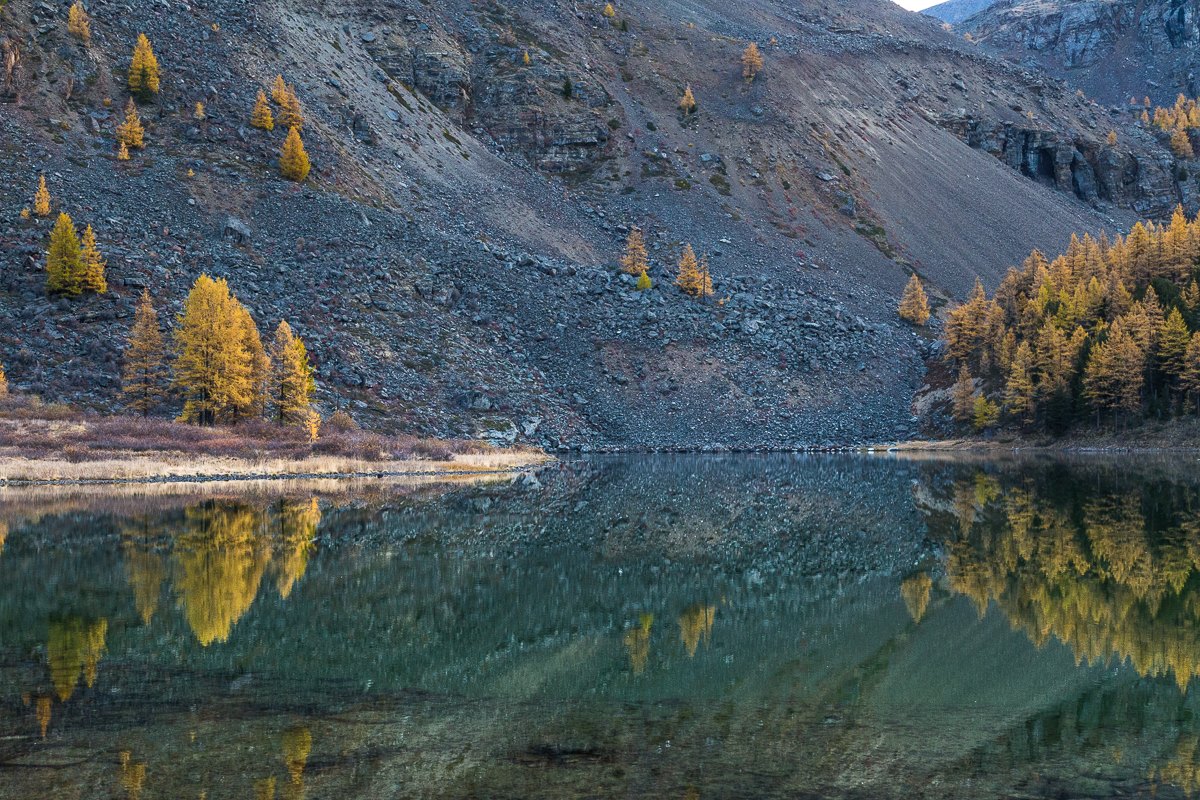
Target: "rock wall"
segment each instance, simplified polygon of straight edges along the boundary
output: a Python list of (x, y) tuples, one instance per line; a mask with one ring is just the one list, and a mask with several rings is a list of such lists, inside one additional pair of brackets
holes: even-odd
[(1058, 131), (1035, 128), (1012, 122), (955, 114), (941, 117), (938, 122), (974, 148), (988, 152), (1025, 176), (1094, 205), (1106, 203), (1136, 211), (1139, 215), (1150, 218), (1165, 218), (1181, 201), (1195, 202), (1194, 191), (1185, 192), (1178, 181), (1174, 159), (1165, 153), (1160, 157), (1134, 152), (1099, 142), (1070, 137)]

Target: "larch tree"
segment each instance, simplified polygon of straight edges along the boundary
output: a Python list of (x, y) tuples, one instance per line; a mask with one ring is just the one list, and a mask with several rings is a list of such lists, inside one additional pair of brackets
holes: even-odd
[(298, 182), (304, 182), (310, 171), (310, 162), (304, 147), (299, 131), (296, 127), (291, 127), (282, 148), (279, 163), (280, 173), (284, 178)]
[(150, 42), (144, 33), (138, 35), (133, 52), (127, 80), (129, 91), (145, 100), (160, 92), (160, 71), (158, 62)]
[(158, 317), (148, 290), (144, 289), (136, 309), (134, 322), (128, 338), (122, 372), (122, 394), (129, 409), (145, 417), (160, 404), (166, 392), (168, 377), (163, 337), (159, 325)]
[(127, 102), (124, 111), (124, 118), (121, 124), (116, 128), (116, 134), (119, 144), (124, 145), (126, 149), (133, 148), (141, 149), (145, 148), (144, 139), (144, 128), (135, 102), (131, 97)]
[(974, 381), (967, 366), (963, 364), (960, 369), (956, 382), (952, 390), (952, 417), (960, 423), (967, 423), (972, 420), (974, 411), (974, 403), (976, 390)]
[(620, 260), (623, 271), (632, 275), (639, 275), (648, 272), (648, 255), (643, 234), (640, 228), (634, 227), (629, 233), (626, 241), (625, 250)]
[(123, 141), (118, 141), (117, 161), (126, 161), (130, 160), (130, 153), (127, 144)]
[(278, 74), (272, 83), (271, 94), (272, 100), (278, 105), (282, 107), (286, 102), (288, 95), (288, 85), (281, 74)]
[(1111, 147), (1115, 147), (1118, 143), (1118, 136), (1116, 130), (1110, 130), (1106, 138), (1106, 143)]
[(39, 175), (38, 184), (33, 203), (33, 213), (42, 217), (48, 216), (51, 212), (51, 196), (48, 189), (44, 174)]
[(296, 94), (294, 86), (288, 84), (283, 100), (280, 104), (279, 122), (284, 127), (301, 129), (304, 124), (303, 108)]
[(1084, 380), (1084, 394), (1097, 410), (1107, 409), (1118, 412), (1134, 413), (1140, 409), (1141, 393), (1144, 383), (1144, 352), (1135, 338), (1117, 320), (1109, 330), (1107, 339), (1094, 345), (1085, 369)]
[(247, 350), (244, 321), (239, 311), (241, 305), (230, 291), (226, 280), (201, 275), (194, 284), (185, 301), (174, 332), (175, 359), (173, 363), (174, 383), (184, 396), (184, 407), (179, 420), (206, 425), (237, 419), (237, 409), (249, 408), (254, 403), (253, 366), (251, 355)]
[(1181, 389), (1185, 395), (1193, 397), (1196, 402), (1196, 407), (1200, 410), (1200, 331), (1193, 334), (1185, 355), (1184, 366), (1180, 380)]
[(1172, 135), (1170, 141), (1170, 147), (1174, 155), (1178, 158), (1184, 160), (1189, 160), (1195, 157), (1194, 151), (1187, 131), (1183, 128), (1178, 128)]
[(75, 0), (68, 10), (68, 23), (67, 27), (68, 33), (85, 44), (89, 42), (90, 38), (90, 19), (80, 0)]
[(59, 214), (55, 225), (51, 232), (46, 262), (47, 276), (47, 291), (52, 294), (78, 295), (82, 291), (81, 278), (83, 267), (82, 251), (77, 231), (70, 216), (64, 212)]
[(6, 398), (9, 394), (9, 386), (5, 370), (3, 364), (0, 362), (0, 399)]
[(82, 263), (79, 283), (81, 291), (88, 291), (96, 293), (103, 293), (107, 291), (107, 285), (105, 272), (106, 264), (97, 246), (96, 237), (90, 223), (84, 230), (81, 245), (81, 255)]
[(1023, 424), (1032, 422), (1034, 414), (1034, 398), (1035, 394), (1033, 378), (1034, 358), (1033, 352), (1028, 342), (1023, 341), (1017, 348), (1009, 368), (1005, 389), (1004, 403), (1006, 412), (1014, 419)]
[(1187, 350), (1191, 340), (1191, 334), (1179, 309), (1175, 308), (1164, 319), (1159, 330), (1157, 357), (1163, 371), (1171, 380), (1177, 380), (1182, 376), (1185, 366)]
[(207, 113), (205, 104), (201, 101), (196, 101), (193, 108), (193, 117), (198, 121), (203, 121), (207, 119)]
[(306, 348), (302, 340), (296, 336), (287, 321), (281, 321), (276, 330), (270, 352), (272, 365), (271, 394), (279, 422), (285, 424), (304, 425), (312, 414), (312, 395), (316, 387), (313, 369), (310, 364)]
[(702, 295), (703, 275), (699, 261), (691, 244), (685, 246), (678, 263), (678, 272), (675, 284), (687, 294), (698, 297)]
[(930, 317), (928, 299), (918, 276), (914, 273), (907, 284), (902, 296), (899, 307), (899, 317), (917, 326), (924, 326)]
[(616, 11), (612, 3), (606, 3), (604, 7), (602, 12), (605, 17), (611, 19), (616, 16)]
[(234, 309), (249, 368), (249, 401), (242, 405), (237, 405), (233, 410), (236, 418), (247, 418), (264, 415), (267, 404), (272, 364), (264, 347), (257, 327), (247, 309), (239, 302), (235, 301)]
[(764, 68), (764, 60), (760, 50), (755, 42), (751, 42), (745, 49), (742, 55), (741, 60), (743, 71), (743, 76), (748, 82), (752, 82)]
[(265, 92), (260, 89), (257, 96), (251, 115), (251, 126), (262, 130), (271, 131), (274, 129), (274, 121), (272, 112)]
[(998, 405), (981, 393), (974, 398), (972, 419), (972, 423), (976, 431), (982, 431), (994, 427), (999, 420), (1000, 411)]
[(679, 102), (679, 106), (682, 112), (686, 115), (690, 115), (695, 113), (697, 109), (697, 103), (690, 83), (686, 88)]

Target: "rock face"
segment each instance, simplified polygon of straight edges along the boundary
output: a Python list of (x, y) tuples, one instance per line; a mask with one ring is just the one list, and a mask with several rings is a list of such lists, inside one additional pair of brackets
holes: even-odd
[(1193, 179), (1176, 180), (1175, 160), (1165, 152), (1159, 154), (1135, 153), (1117, 146), (1082, 138), (1070, 138), (1058, 131), (1034, 128), (1017, 123), (975, 118), (965, 114), (943, 116), (939, 122), (974, 148), (986, 151), (1027, 177), (1045, 185), (1070, 194), (1089, 204), (1101, 202), (1135, 210), (1141, 216), (1153, 218), (1166, 216), (1181, 202), (1194, 203)]
[[(495, 40), (479, 29), (467, 28), (468, 39), (446, 30), (435, 14), (427, 23), (411, 14), (393, 24), (383, 36), (372, 33), (365, 47), (388, 77), (419, 92), (458, 123), (488, 137), (506, 152), (523, 157), (539, 169), (559, 174), (585, 173), (604, 155), (610, 136), (601, 112), (612, 103), (604, 88), (572, 73), (571, 69), (540, 48), (520, 49), (512, 39)], [(570, 81), (569, 98), (565, 88)]]
[(1149, 96), (1156, 103), (1169, 104), (1180, 91), (1192, 97), (1200, 93), (1200, 83), (1197, 79), (1197, 45), (1200, 41), (1200, 5), (1194, 0), (1006, 0), (967, 20), (962, 29), (984, 46), (1027, 64), (1066, 77), (1093, 97), (1110, 104), (1127, 103), (1131, 97)]

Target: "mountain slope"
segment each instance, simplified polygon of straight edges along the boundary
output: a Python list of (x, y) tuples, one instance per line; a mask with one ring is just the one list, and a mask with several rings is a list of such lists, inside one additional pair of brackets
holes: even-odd
[[(1122, 122), (1062, 87), (986, 57), (932, 21), (879, 0), (720, 3), (715, 0), (622, 3), (612, 20), (596, 5), (561, 2), (325, 2), (206, 0), (188, 7), (152, 6), (135, 19), (114, 2), (94, 3), (91, 44), (76, 43), (65, 32), (65, 9), (12, 0), (3, 12), (8, 67), (0, 96), (0, 232), (9, 261), (0, 276), (0, 353), (15, 387), (106, 408), (116, 405), (121, 348), (137, 294), (148, 286), (169, 319), (201, 270), (226, 277), (265, 328), (286, 317), (306, 340), (319, 368), (321, 403), (396, 428), (570, 447), (778, 447), (899, 437), (911, 430), (910, 398), (921, 382), (928, 341), (896, 320), (895, 300), (913, 269), (925, 278), (937, 302), (966, 295), (977, 276), (990, 284), (1035, 246), (1057, 251), (1073, 231), (1124, 228), (1134, 217), (1122, 207), (1161, 215), (1179, 201), (1172, 162), (1152, 136), (1124, 127), (1120, 148), (1106, 148), (1101, 137)], [(109, 294), (69, 301), (44, 297), (41, 259), (49, 222), (19, 220), (42, 170), (58, 205), (95, 228), (109, 263)], [(283, 134), (248, 127), (254, 95), (279, 72), (295, 82), (308, 117), (303, 132), (315, 169), (302, 187), (276, 178), (274, 162)], [(143, 108), (149, 146), (128, 162), (115, 160), (113, 137), (131, 43), (143, 29), (154, 43), (164, 68), (162, 97)], [(717, 297), (691, 301), (670, 284), (683, 242), (710, 256)], [(647, 230), (655, 289), (641, 294), (613, 266), (630, 225)], [(739, 57), (751, 39), (763, 47), (767, 68), (752, 84), (742, 80)], [(697, 115), (681, 115), (676, 100), (690, 83), (700, 104)], [(1109, 182), (1096, 178), (1105, 159), (1117, 159)]]
[(948, 0), (924, 10), (921, 13), (934, 17), (952, 25), (957, 25), (994, 4), (998, 0)]
[(1198, 62), (1196, 48), (1200, 40), (1200, 10), (1195, 3), (1176, 0), (1007, 0), (970, 19), (964, 29), (985, 46), (1033, 68), (1039, 68), (1068, 79), (1090, 95), (1109, 105), (1127, 103), (1130, 97), (1149, 96), (1156, 104), (1169, 105), (1180, 91), (1194, 98), (1200, 91), (1195, 72)]

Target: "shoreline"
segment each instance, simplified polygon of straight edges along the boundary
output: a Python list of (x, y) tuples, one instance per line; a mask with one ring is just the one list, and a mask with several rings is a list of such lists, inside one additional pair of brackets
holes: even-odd
[(55, 459), (0, 457), (0, 487), (107, 486), (165, 484), (192, 484), (308, 480), (359, 480), (405, 478), (448, 478), (514, 475), (554, 462), (554, 457), (538, 452), (519, 452), (481, 455), (456, 455), (447, 461), (398, 460), (370, 462), (347, 459), (272, 459), (261, 462), (237, 458), (189, 460), (179, 454), (157, 454), (147, 457), (130, 457), (78, 462)]

